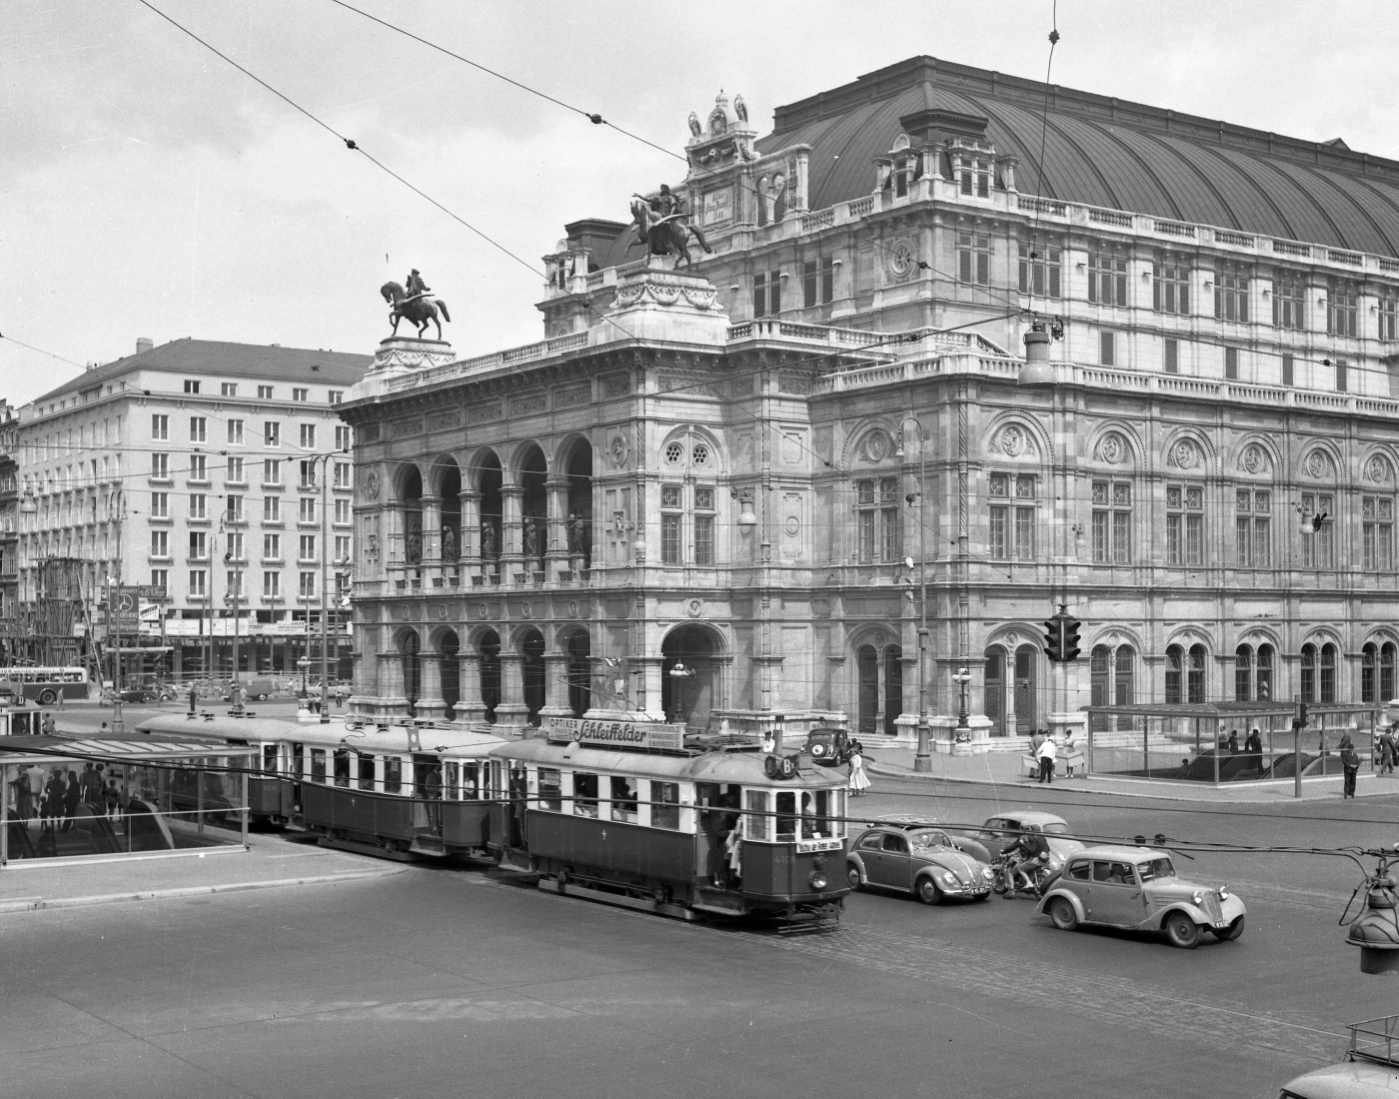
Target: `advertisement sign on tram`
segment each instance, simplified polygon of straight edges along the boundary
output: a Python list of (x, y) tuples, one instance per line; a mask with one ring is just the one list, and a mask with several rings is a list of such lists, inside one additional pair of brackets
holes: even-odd
[(637, 722), (554, 717), (546, 720), (544, 725), (546, 737), (551, 741), (560, 743), (577, 742), (588, 746), (629, 750), (682, 751), (684, 726), (650, 722)]

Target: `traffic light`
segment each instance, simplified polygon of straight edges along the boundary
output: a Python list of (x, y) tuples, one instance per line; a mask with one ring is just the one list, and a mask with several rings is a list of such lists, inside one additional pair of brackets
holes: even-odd
[(1293, 726), (1296, 731), (1307, 727), (1308, 723), (1307, 707), (1306, 703), (1298, 703), (1298, 713), (1293, 722)]
[(1047, 659), (1052, 662), (1058, 662), (1062, 660), (1062, 654), (1060, 626), (1060, 620), (1057, 616), (1044, 622), (1045, 634), (1045, 647)]
[(1063, 633), (1060, 659), (1065, 662), (1071, 662), (1076, 660), (1080, 653), (1080, 633), (1081, 623), (1077, 620), (1070, 617), (1060, 617)]

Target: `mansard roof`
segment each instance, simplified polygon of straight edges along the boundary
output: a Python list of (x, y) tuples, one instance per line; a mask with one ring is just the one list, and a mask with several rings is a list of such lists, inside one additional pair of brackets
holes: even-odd
[[(887, 153), (913, 116), (985, 120), (985, 135), (999, 154), (1017, 156), (1016, 187), (1022, 193), (1382, 255), (1399, 255), (1399, 163), (1350, 150), (1343, 141), (1312, 142), (1052, 85), (1047, 102), (1044, 83), (919, 56), (860, 77), (856, 81), (776, 110), (774, 131), (756, 144), (765, 154), (798, 144), (812, 145), (809, 172), (809, 208), (821, 209), (869, 194), (874, 187), (872, 160)], [(1045, 121), (1043, 166), (1039, 158)]]

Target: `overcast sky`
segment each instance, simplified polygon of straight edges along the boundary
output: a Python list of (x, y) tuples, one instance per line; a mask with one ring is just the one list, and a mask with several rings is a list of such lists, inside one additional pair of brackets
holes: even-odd
[[(371, 353), (388, 330), (377, 287), (417, 266), (453, 312), (447, 336), (463, 357), (540, 339), (541, 280), (135, 0), (5, 0), (0, 43), (0, 395), (21, 404), (75, 374), (79, 367), (18, 345), (17, 340), (78, 364), (110, 361), (133, 351), (136, 339), (202, 338)], [(703, 117), (719, 89), (743, 95), (762, 134), (770, 130), (773, 109), (918, 53), (1043, 80), (1052, 2), (711, 1), (703, 4), (433, 0), (353, 0), (356, 6), (679, 153), (692, 109)], [(156, 5), (535, 268), (563, 235), (563, 223), (591, 215), (626, 220), (629, 193), (683, 178), (683, 163), (426, 47), (326, 0), (151, 0)], [(1388, 2), (1059, 2), (1054, 83), (1314, 140), (1342, 137), (1352, 149), (1399, 158), (1393, 56), (1399, 5)]]

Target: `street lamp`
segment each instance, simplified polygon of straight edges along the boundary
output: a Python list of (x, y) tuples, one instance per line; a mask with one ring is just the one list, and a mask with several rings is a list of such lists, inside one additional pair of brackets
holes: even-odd
[(307, 676), (311, 661), (308, 655), (304, 655), (296, 662), (302, 671), (303, 681), (301, 693), (301, 697), (303, 701), (307, 699), (308, 695), (308, 685)]
[(960, 705), (956, 735), (958, 739), (962, 739), (964, 734), (969, 738), (970, 730), (968, 724), (967, 687), (972, 677), (968, 667), (964, 666), (951, 676), (960, 689)]
[[(927, 695), (925, 669), (928, 638), (926, 606), (926, 525), (925, 518), (926, 450), (919, 420), (910, 415), (901, 420), (896, 456), (902, 459), (905, 455), (904, 440), (904, 425), (912, 420), (916, 428), (919, 447), (919, 483), (917, 492), (919, 529), (919, 586), (918, 669), (919, 711), (917, 733), (917, 747), (914, 762), (914, 772), (932, 772), (931, 736), (928, 721)], [(913, 503), (913, 493), (906, 498), (909, 505)]]
[[(112, 727), (113, 733), (119, 735), (125, 731), (122, 704), (120, 628), (116, 612), (116, 601), (119, 596), (122, 554), (121, 541), (121, 521), (125, 508), (124, 490), (118, 487), (109, 492), (107, 498), (108, 515), (115, 522), (115, 542), (113, 563), (114, 575), (107, 576), (108, 596), (108, 643), (112, 646), (113, 662), (114, 709)], [(116, 642), (112, 645), (112, 634), (115, 628)]]
[[(234, 630), (232, 652), (232, 666), (233, 684), (231, 695), (235, 711), (242, 711), (242, 695), (240, 689), (239, 660), (239, 604), (241, 600), (242, 572), (240, 568), (234, 567), (232, 571), (232, 581), (228, 586), (228, 592), (225, 597), (225, 604), (232, 607), (234, 622)], [(237, 560), (232, 551), (232, 532), (228, 532), (226, 528), (234, 523), (241, 522), (243, 518), (230, 508), (225, 510), (220, 517), (219, 534), (229, 533), (230, 544), (226, 548), (224, 559), (226, 565), (231, 565)], [(210, 583), (210, 592), (212, 597), (213, 576), (211, 568)], [(212, 644), (212, 619), (211, 621), (211, 646)]]
[[(321, 514), (321, 544), (320, 551), (321, 573), (321, 675), (320, 724), (330, 723), (329, 706), (329, 620), (327, 567), (329, 559), (328, 475), (328, 461), (349, 452), (346, 450), (337, 450), (308, 456), (304, 461), (309, 462), (314, 477), (316, 464), (320, 463)], [(310, 628), (307, 623), (307, 648), (309, 649)]]

